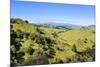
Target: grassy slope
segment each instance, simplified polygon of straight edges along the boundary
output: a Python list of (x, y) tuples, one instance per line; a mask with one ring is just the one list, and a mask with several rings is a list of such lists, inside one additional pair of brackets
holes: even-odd
[[(92, 43), (92, 42), (95, 42), (95, 36), (94, 33), (92, 33), (92, 31), (88, 29), (82, 28), (81, 29), (75, 29), (65, 32), (59, 34), (59, 38), (66, 41), (65, 42), (67, 42), (69, 45), (74, 45), (75, 43), (78, 46), (78, 49), (82, 50), (81, 49), (85, 49), (85, 48), (92, 48), (92, 45), (94, 45), (94, 43)], [(87, 42), (86, 43), (82, 42), (85, 41), (85, 39), (87, 39)], [(93, 41), (91, 42), (91, 41)], [(79, 44), (80, 43), (80, 44)]]
[(13, 24), (13, 30), (17, 31), (19, 28), (19, 30), (31, 33), (34, 33), (35, 31), (35, 29), (36, 27), (32, 25), (28, 24)]

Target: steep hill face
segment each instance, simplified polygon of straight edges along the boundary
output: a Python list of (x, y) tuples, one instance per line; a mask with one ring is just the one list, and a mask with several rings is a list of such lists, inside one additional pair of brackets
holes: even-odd
[(12, 66), (27, 65), (47, 64), (63, 63), (80, 62), (85, 62), (94, 61), (95, 59), (95, 33), (93, 33), (93, 31), (86, 27), (71, 29), (67, 29), (51, 27), (42, 25), (40, 26), (33, 24), (29, 24), (28, 21), (17, 18), (12, 18), (11, 21), (11, 48), (10, 46), (11, 52), (11, 64)]

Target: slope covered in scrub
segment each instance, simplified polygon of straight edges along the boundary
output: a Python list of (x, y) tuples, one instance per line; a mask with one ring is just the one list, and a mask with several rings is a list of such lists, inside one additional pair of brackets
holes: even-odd
[(95, 59), (95, 33), (93, 31), (86, 27), (84, 27), (73, 29), (55, 28), (55, 27), (40, 25), (30, 24), (27, 20), (23, 20), (19, 18), (12, 18), (11, 21), (11, 48), (10, 46), (11, 52), (11, 64), (12, 66), (19, 65), (28, 65), (33, 64), (31, 65), (44, 64), (49, 64), (62, 63), (79, 62), (85, 62), (94, 61)]

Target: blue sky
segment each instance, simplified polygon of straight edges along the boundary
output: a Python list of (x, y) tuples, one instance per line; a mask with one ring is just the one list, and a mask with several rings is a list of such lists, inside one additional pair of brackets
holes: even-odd
[(28, 2), (18, 1), (12, 0), (11, 3), (11, 18), (21, 18), (25, 20), (27, 20), (31, 23), (36, 23), (51, 22), (62, 23), (66, 23), (80, 25), (90, 25), (95, 24), (95, 6), (91, 5), (82, 5), (62, 4), (47, 3), (37, 2)]

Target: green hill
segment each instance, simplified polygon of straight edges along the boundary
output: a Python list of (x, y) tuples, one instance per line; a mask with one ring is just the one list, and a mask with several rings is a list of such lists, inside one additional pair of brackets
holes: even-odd
[(82, 28), (78, 29), (75, 29), (61, 33), (59, 34), (59, 38), (63, 40), (65, 40), (65, 42), (72, 46), (75, 45), (78, 47), (78, 51), (80, 48), (80, 50), (84, 49), (85, 51), (85, 48), (92, 48), (92, 46), (96, 44), (94, 44), (95, 42), (95, 37), (94, 33), (90, 30), (86, 28)]
[(11, 21), (11, 48), (10, 46), (11, 52), (11, 64), (12, 66), (27, 65), (47, 64), (64, 63), (81, 62), (90, 62), (95, 60), (95, 33), (91, 30), (89, 28), (85, 27), (74, 29), (54, 28), (56, 27), (42, 26), (44, 25), (39, 26), (34, 24), (30, 24), (27, 20), (23, 20), (19, 18), (12, 18)]

